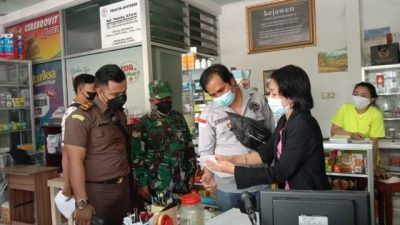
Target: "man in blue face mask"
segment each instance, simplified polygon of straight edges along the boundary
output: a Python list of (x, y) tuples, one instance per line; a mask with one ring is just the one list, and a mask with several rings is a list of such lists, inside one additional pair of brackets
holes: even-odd
[[(224, 66), (220, 64), (215, 64), (205, 70), (201, 76), (200, 83), (204, 91), (208, 93), (213, 98), (213, 102), (207, 105), (198, 119), (199, 125), (199, 153), (200, 157), (217, 154), (220, 155), (240, 155), (252, 151), (240, 143), (234, 134), (230, 129), (230, 122), (227, 112), (234, 113), (257, 120), (262, 121), (266, 127), (273, 131), (275, 122), (272, 113), (264, 96), (258, 92), (247, 89), (244, 89), (237, 85), (231, 72)], [(246, 189), (238, 190), (233, 176), (231, 177), (220, 177), (212, 173), (205, 168), (205, 172), (202, 178), (203, 185), (207, 190), (212, 191), (217, 187), (217, 204), (220, 211), (226, 211), (234, 207), (239, 207), (241, 192), (248, 191), (255, 195), (260, 190), (266, 187), (265, 185), (256, 186)]]

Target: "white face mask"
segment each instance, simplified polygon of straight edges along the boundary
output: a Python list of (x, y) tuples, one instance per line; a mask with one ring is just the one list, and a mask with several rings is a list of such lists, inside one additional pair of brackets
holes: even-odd
[(282, 115), (286, 113), (287, 113), (290, 108), (291, 107), (286, 107), (282, 105), (282, 99), (278, 98), (274, 98), (268, 97), (268, 104), (270, 108), (273, 113), (274, 114), (278, 115)]
[(369, 106), (371, 102), (369, 98), (362, 97), (353, 95), (353, 104), (357, 110), (358, 109), (361, 110)]

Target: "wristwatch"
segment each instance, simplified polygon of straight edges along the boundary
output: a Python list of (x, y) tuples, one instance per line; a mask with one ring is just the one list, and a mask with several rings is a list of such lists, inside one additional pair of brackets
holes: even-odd
[(75, 207), (78, 209), (84, 209), (89, 203), (87, 199), (78, 199), (80, 200), (76, 200)]

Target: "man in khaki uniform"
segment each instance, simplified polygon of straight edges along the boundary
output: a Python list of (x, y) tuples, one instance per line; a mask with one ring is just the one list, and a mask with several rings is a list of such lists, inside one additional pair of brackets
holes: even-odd
[(85, 104), (81, 105), (67, 118), (65, 126), (64, 149), (68, 156), (70, 164), (69, 170), (71, 183), (74, 195), (76, 199), (76, 223), (80, 225), (90, 225), (93, 214), (105, 220), (105, 225), (111, 225), (122, 224), (122, 219), (130, 210), (130, 191), (128, 177), (130, 169), (128, 161), (127, 152), (128, 141), (125, 137), (126, 133), (126, 115), (124, 114), (122, 106), (126, 101), (126, 93), (127, 85), (125, 75), (121, 69), (116, 65), (105, 65), (98, 70), (95, 75), (96, 90), (97, 95), (92, 103)]
[[(81, 104), (85, 104), (93, 101), (96, 95), (95, 88), (95, 77), (90, 74), (80, 74), (73, 79), (73, 85), (74, 91), (76, 95), (74, 99), (72, 104), (67, 108), (65, 113), (62, 118), (61, 127), (61, 143), (63, 147), (64, 142), (65, 124), (66, 120), (71, 113), (78, 109)], [(62, 154), (62, 166), (64, 181), (64, 185), (62, 190), (64, 195), (68, 197), (72, 197), (73, 195), (69, 179), (68, 166), (68, 159), (67, 154)]]

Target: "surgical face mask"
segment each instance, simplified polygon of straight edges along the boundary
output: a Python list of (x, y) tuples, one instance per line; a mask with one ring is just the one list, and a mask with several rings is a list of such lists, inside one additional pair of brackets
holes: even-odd
[(282, 115), (286, 113), (287, 113), (290, 108), (291, 107), (286, 107), (282, 105), (282, 99), (278, 98), (274, 98), (268, 97), (268, 104), (270, 108), (273, 113), (274, 114), (278, 115)]
[(369, 106), (371, 103), (369, 98), (361, 97), (362, 96), (357, 96), (353, 95), (353, 104), (357, 110), (358, 109), (361, 110)]
[(235, 94), (231, 91), (233, 90), (229, 90), (229, 91), (220, 96), (213, 99), (214, 103), (215, 101), (217, 105), (221, 106), (226, 107), (230, 106), (233, 102), (235, 98)]
[(92, 101), (93, 101), (97, 93), (96, 92), (92, 92), (86, 91), (87, 95), (88, 96), (85, 96), (87, 100)]
[(124, 95), (120, 95), (109, 100), (108, 99), (107, 105), (109, 109), (122, 109), (127, 99), (127, 98), (126, 94), (122, 94)]
[(161, 113), (166, 115), (167, 114), (171, 111), (172, 107), (172, 101), (170, 100), (166, 100), (168, 101), (163, 101), (155, 105), (155, 109), (159, 111)]

